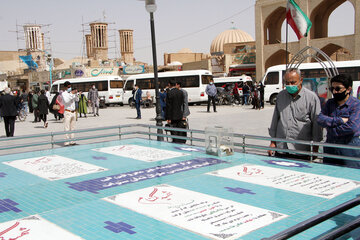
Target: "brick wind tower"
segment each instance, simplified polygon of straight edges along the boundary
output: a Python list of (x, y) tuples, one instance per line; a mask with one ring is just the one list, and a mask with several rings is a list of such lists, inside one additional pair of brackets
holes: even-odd
[(87, 54), (89, 58), (93, 58), (95, 60), (108, 60), (108, 35), (107, 31), (108, 29), (108, 25), (107, 23), (97, 22), (92, 22), (94, 23), (90, 23), (91, 34), (90, 35), (86, 35), (87, 53)]
[(122, 60), (125, 64), (129, 65), (133, 65), (134, 61), (134, 57), (133, 38), (133, 30), (129, 30), (127, 29), (125, 30), (119, 30), (120, 40), (120, 48)]

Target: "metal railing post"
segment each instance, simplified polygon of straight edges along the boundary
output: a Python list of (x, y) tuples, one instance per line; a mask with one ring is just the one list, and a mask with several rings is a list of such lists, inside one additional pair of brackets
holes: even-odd
[(52, 131), (51, 133), (51, 147), (53, 150), (54, 146), (54, 136)]
[(121, 126), (119, 126), (119, 140), (121, 140), (121, 134), (122, 136), (121, 130)]
[(314, 154), (313, 150), (314, 146), (313, 145), (313, 141), (311, 141), (310, 144), (310, 162), (313, 162), (313, 154), (314, 156), (313, 152)]
[(242, 136), (243, 141), (242, 144), (243, 153), (247, 152), (246, 151), (245, 146), (246, 148), (246, 136), (244, 133)]
[(193, 133), (191, 129), (190, 134), (190, 144), (192, 147), (193, 143)]
[(148, 130), (149, 128), (148, 137), (149, 135), (149, 140), (151, 140), (151, 127), (149, 125)]

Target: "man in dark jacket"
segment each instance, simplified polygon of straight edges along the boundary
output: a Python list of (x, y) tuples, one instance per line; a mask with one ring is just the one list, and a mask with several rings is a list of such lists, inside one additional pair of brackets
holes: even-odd
[(16, 116), (17, 116), (17, 106), (16, 97), (11, 95), (10, 94), (11, 91), (9, 87), (4, 90), (5, 94), (6, 95), (1, 96), (0, 99), (0, 109), (1, 115), (4, 119), (6, 135), (8, 137), (13, 137), (14, 133)]
[(47, 117), (49, 106), (49, 104), (48, 99), (45, 94), (45, 90), (41, 90), (41, 94), (38, 98), (38, 103), (39, 117), (44, 123), (44, 128), (47, 128), (48, 126)]
[[(183, 113), (184, 95), (182, 91), (174, 87), (176, 83), (170, 82), (170, 89), (166, 97), (166, 119), (168, 124), (172, 127), (180, 128), (184, 128), (185, 127), (181, 125), (185, 123), (187, 122), (183, 120)], [(174, 135), (182, 135), (181, 132), (176, 131), (172, 131), (171, 134)], [(183, 142), (183, 140), (174, 138), (173, 141), (175, 143), (179, 143)]]
[(135, 88), (134, 94), (133, 98), (135, 102), (135, 106), (137, 111), (137, 115), (136, 119), (141, 119), (141, 112), (140, 107), (142, 99), (142, 91), (136, 83)]

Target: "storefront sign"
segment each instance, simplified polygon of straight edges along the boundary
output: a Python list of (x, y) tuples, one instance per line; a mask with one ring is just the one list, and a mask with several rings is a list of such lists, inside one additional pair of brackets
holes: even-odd
[(96, 77), (96, 76), (105, 75), (113, 75), (114, 71), (114, 69), (113, 68), (109, 69), (101, 68), (102, 69), (94, 68), (96, 69), (92, 69), (90, 73), (91, 73), (91, 76)]
[(123, 71), (124, 74), (135, 74), (144, 73), (145, 71), (145, 69), (143, 65), (133, 65), (131, 66), (124, 66)]
[(76, 69), (74, 73), (76, 77), (82, 77), (84, 74), (83, 70), (79, 69), (77, 69), (77, 71)]

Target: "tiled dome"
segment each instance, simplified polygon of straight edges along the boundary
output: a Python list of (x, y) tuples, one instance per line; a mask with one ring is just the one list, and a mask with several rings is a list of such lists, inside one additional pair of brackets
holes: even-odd
[(212, 41), (210, 49), (210, 53), (221, 52), (223, 52), (223, 48), (224, 44), (229, 43), (248, 42), (254, 41), (254, 40), (251, 35), (241, 30), (237, 29), (230, 29), (221, 33)]

